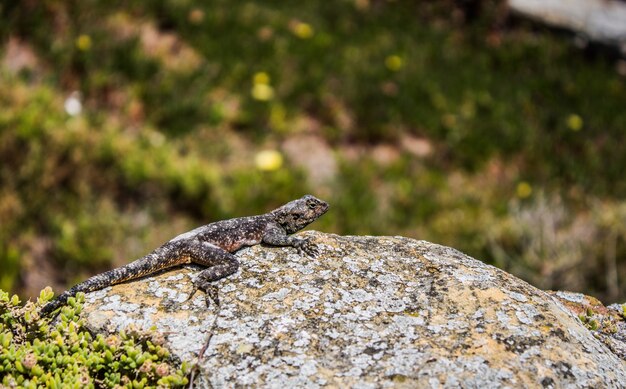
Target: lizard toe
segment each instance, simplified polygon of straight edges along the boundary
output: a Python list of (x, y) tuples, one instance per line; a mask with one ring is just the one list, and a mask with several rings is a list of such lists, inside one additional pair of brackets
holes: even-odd
[(312, 243), (308, 240), (307, 240), (305, 241), (304, 241), (300, 248), (301, 252), (302, 253), (309, 257), (315, 257), (319, 255), (319, 250), (316, 246), (316, 245)]
[(219, 293), (218, 287), (214, 285), (208, 285), (206, 289), (204, 290), (205, 292), (205, 300), (207, 308), (210, 307), (212, 301), (218, 308), (220, 306)]
[(193, 294), (199, 290), (202, 290), (205, 294), (205, 298), (206, 306), (210, 307), (212, 301), (216, 306), (220, 306), (218, 287), (212, 284), (208, 281), (201, 278), (194, 281), (195, 288)]

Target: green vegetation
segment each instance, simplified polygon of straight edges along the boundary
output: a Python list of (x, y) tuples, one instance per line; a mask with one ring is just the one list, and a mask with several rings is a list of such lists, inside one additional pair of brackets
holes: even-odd
[[(42, 287), (41, 279), (60, 287), (143, 254), (174, 235), (208, 221), (262, 212), (309, 191), (331, 202), (332, 210), (313, 227), (335, 233), (405, 235), (449, 245), (517, 274), (542, 288), (578, 290), (612, 301), (626, 297), (626, 182), (622, 179), (626, 158), (622, 145), (626, 140), (626, 85), (609, 56), (578, 51), (566, 36), (506, 18), (498, 1), (479, 1), (477, 14), (452, 2), (350, 1), (331, 2), (219, 1), (168, 0), (159, 1), (23, 2), (4, 2), (0, 7), (0, 191), (0, 288), (31, 296)], [(75, 90), (79, 92), (83, 111), (74, 115), (63, 106)]]
[(591, 308), (587, 308), (584, 314), (581, 314), (578, 316), (582, 323), (589, 329), (593, 331), (594, 331), (598, 330), (599, 326), (598, 320), (594, 319), (594, 312)]
[(168, 351), (160, 346), (160, 342), (151, 338), (149, 334), (141, 333), (111, 335), (106, 338), (99, 333), (95, 338), (84, 328), (84, 320), (77, 317), (82, 310), (83, 294), (70, 299), (67, 306), (62, 307), (57, 324), (51, 325), (48, 319), (40, 319), (38, 311), (54, 295), (49, 288), (41, 292), (36, 303), (29, 301), (22, 306), (17, 295), (10, 296), (0, 289), (0, 383), (3, 387), (40, 388), (68, 388), (120, 387), (135, 388), (162, 387), (182, 387), (188, 383), (185, 364), (178, 370), (170, 360)]

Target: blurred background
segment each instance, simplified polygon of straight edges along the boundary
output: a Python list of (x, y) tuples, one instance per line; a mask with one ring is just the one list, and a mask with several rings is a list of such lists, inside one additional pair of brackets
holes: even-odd
[(281, 1), (129, 1), (24, 0), (0, 2), (0, 288), (32, 298), (47, 284), (59, 291), (94, 274), (142, 256), (179, 233), (215, 220), (262, 213), (308, 192), (328, 201), (332, 209), (311, 228), (341, 234), (403, 235), (451, 246), (514, 274), (541, 288), (572, 290), (595, 295), (607, 303), (626, 300), (626, 149), (626, 63), (617, 51), (602, 45), (579, 45), (573, 33), (549, 28), (512, 14), (504, 1), (412, 1), (358, 0), (289, 2)]

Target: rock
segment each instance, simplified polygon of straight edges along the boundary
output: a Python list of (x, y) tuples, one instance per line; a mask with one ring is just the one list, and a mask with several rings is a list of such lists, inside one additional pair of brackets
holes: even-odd
[(606, 307), (596, 298), (579, 293), (566, 292), (560, 291), (548, 291), (549, 294), (560, 300), (562, 304), (579, 318), (597, 339), (604, 343), (613, 353), (626, 362), (626, 323), (624, 319), (625, 312), (623, 306), (618, 304), (613, 304)]
[(242, 386), (281, 387), (456, 387), (479, 388), (502, 387), (626, 387), (626, 370), (623, 362), (590, 332), (577, 317), (555, 298), (517, 278), (447, 247), (401, 237), (342, 236), (314, 232), (302, 233), (319, 245), (320, 255), (314, 259), (301, 256), (293, 249), (257, 246), (239, 251), (237, 255), (242, 264), (240, 273), (219, 282), (221, 306), (205, 308), (204, 296), (199, 293), (186, 303), (196, 268), (191, 266), (88, 294), (84, 314), (92, 330), (100, 332), (123, 329), (132, 324), (145, 328), (154, 326), (166, 337), (165, 344), (179, 359), (192, 361), (209, 338), (209, 345), (200, 364), (199, 386), (225, 387)]
[(507, 0), (512, 11), (552, 26), (572, 30), (590, 40), (614, 46), (621, 50), (622, 54), (626, 54), (626, 4), (622, 1), (610, 0)]

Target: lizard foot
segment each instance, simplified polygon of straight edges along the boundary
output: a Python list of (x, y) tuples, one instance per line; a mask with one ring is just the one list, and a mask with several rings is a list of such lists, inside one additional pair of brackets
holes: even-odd
[(208, 308), (211, 304), (211, 300), (216, 306), (220, 306), (218, 287), (209, 283), (209, 282), (205, 280), (201, 279), (194, 281), (194, 289), (190, 294), (186, 301), (191, 300), (196, 293), (201, 289), (205, 294), (205, 299), (206, 305)]
[(319, 255), (319, 250), (316, 246), (315, 244), (311, 243), (309, 239), (308, 238), (306, 239), (302, 239), (298, 240), (296, 244), (294, 246), (298, 251), (301, 254), (303, 254), (309, 257), (313, 258)]
[(218, 287), (214, 285), (207, 285), (205, 289), (204, 288), (206, 306), (209, 307), (211, 303), (211, 301), (218, 307), (220, 306), (219, 293)]

